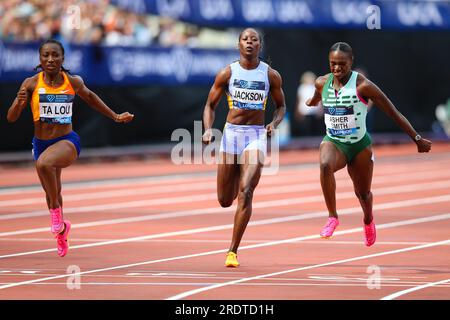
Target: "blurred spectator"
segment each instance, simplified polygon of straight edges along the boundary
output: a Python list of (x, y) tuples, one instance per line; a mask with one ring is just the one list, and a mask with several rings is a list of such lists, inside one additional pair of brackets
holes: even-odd
[(40, 41), (53, 37), (65, 43), (106, 45), (111, 46), (147, 46), (153, 44), (164, 46), (185, 45), (192, 47), (234, 48), (236, 46), (235, 33), (228, 30), (219, 31), (207, 28), (202, 28), (168, 18), (151, 15), (143, 15), (126, 11), (110, 4), (110, 0), (0, 0), (0, 38), (7, 41), (23, 42)]
[(444, 130), (448, 138), (449, 136), (450, 138), (450, 99), (449, 97), (446, 104), (442, 104), (437, 106), (435, 112), (436, 117), (439, 122), (441, 126)]
[(308, 106), (305, 104), (306, 100), (313, 97), (315, 90), (315, 84), (316, 76), (312, 71), (307, 71), (300, 77), (300, 83), (297, 90), (297, 95), (295, 111), (294, 115), (297, 122), (299, 122), (299, 134), (306, 136), (313, 136), (325, 134), (325, 126), (323, 120), (323, 111), (321, 105), (313, 107)]

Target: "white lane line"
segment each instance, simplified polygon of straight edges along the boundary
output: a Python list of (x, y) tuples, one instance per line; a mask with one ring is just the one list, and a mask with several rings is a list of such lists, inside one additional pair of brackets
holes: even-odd
[[(157, 242), (172, 243), (228, 243), (231, 241), (228, 239), (219, 240), (215, 239), (209, 239), (211, 240), (203, 239), (150, 239), (146, 240), (134, 241), (138, 243), (140, 242), (147, 243)], [(54, 243), (55, 240), (47, 237), (45, 238), (0, 238), (0, 242), (2, 241), (6, 242), (10, 241), (31, 242), (45, 242)], [(419, 241), (421, 242), (413, 241), (377, 241), (377, 246), (384, 245), (389, 245), (393, 246), (402, 245), (417, 245), (429, 243), (431, 242), (427, 241)], [(90, 238), (70, 238), (71, 242), (98, 242), (111, 241), (115, 239)], [(327, 244), (346, 245), (355, 245), (360, 246), (362, 241), (335, 241), (328, 239)], [(274, 239), (254, 240), (248, 240), (242, 240), (241, 244), (259, 243), (263, 243), (268, 242)], [(304, 244), (318, 244), (323, 245), (325, 241), (321, 240), (315, 241), (305, 241)]]
[[(0, 286), (0, 290), (29, 284), (74, 276), (83, 275), (107, 271), (122, 269), (165, 262), (174, 261), (211, 255), (228, 252), (228, 249), (218, 249), (220, 250), (209, 251), (205, 252), (173, 257), (128, 264), (74, 273), (25, 281), (2, 286)], [(391, 228), (399, 226), (410, 225), (414, 224), (435, 221), (450, 219), (450, 213), (441, 215), (425, 218), (405, 220), (386, 224), (381, 224), (377, 226), (378, 229)], [(281, 240), (274, 241), (262, 244), (249, 245), (241, 247), (240, 250), (245, 250), (285, 244), (320, 238), (320, 235), (315, 234), (315, 235), (304, 236)], [(360, 227), (335, 232), (333, 236), (362, 232)], [(431, 247), (437, 245), (436, 243), (426, 244), (426, 245), (411, 247), (409, 248), (422, 248)], [(450, 240), (446, 240), (440, 244), (447, 244)], [(398, 251), (399, 250), (389, 251), (390, 252)], [(286, 271), (279, 274), (287, 273)], [(251, 278), (243, 278), (247, 280)], [(241, 282), (245, 282), (241, 278)], [(358, 261), (361, 258), (357, 258)]]
[(438, 282), (429, 283), (411, 288), (406, 290), (400, 291), (384, 297), (379, 300), (392, 300), (399, 297), (412, 292), (424, 289), (430, 287), (435, 286), (446, 283), (450, 282), (450, 279), (444, 279), (446, 280), (436, 281)]
[[(208, 181), (215, 178), (216, 172), (214, 166), (213, 170), (197, 173), (176, 174), (161, 176), (134, 177), (120, 178), (102, 179), (86, 181), (81, 181), (65, 182), (63, 188), (65, 191), (70, 190), (74, 190), (95, 189), (100, 187), (105, 188), (112, 188), (125, 187), (129, 185), (134, 186), (146, 186), (166, 184), (173, 184), (177, 185), (182, 183), (189, 184), (203, 180)], [(8, 187), (0, 187), (0, 196), (16, 194), (22, 194), (39, 192), (43, 192), (41, 185), (30, 185), (32, 186)], [(308, 164), (301, 164), (299, 165), (293, 165), (283, 166), (277, 176), (269, 176), (264, 179), (272, 179), (281, 176), (291, 177), (293, 172), (297, 172), (300, 170), (309, 170), (312, 166)], [(419, 173), (422, 169), (418, 168)], [(313, 180), (311, 176), (311, 181)]]
[[(202, 287), (219, 284), (217, 282), (83, 282), (80, 284), (81, 288), (84, 286), (134, 286), (138, 285), (145, 286), (179, 286), (177, 287), (188, 286)], [(250, 286), (248, 287), (257, 286), (269, 287), (284, 286), (291, 286), (295, 287), (300, 286), (325, 287), (331, 286), (332, 287), (367, 287), (367, 283), (285, 283), (281, 282), (279, 283), (256, 282), (252, 283), (235, 284), (238, 286)], [(413, 285), (411, 284), (391, 283), (393, 284), (383, 284), (383, 287), (409, 287)], [(31, 285), (60, 285), (67, 286), (67, 282), (47, 282), (43, 283), (35, 283)], [(0, 282), (0, 285), (6, 285), (11, 284), (11, 282)], [(23, 295), (20, 299), (27, 299)]]
[[(135, 272), (129, 273), (91, 275), (88, 277), (147, 277), (163, 274), (168, 275), (175, 274), (179, 275), (184, 274), (199, 275), (206, 276), (210, 277), (220, 275), (229, 275), (235, 277), (241, 274), (245, 274), (245, 272), (237, 272), (236, 270), (222, 271), (210, 271), (180, 270), (136, 270)], [(0, 270), (0, 274), (3, 276), (8, 276), (12, 273), (16, 273), (13, 275), (23, 275), (27, 274), (29, 276), (30, 274), (39, 276), (39, 274), (43, 275), (54, 276), (58, 275), (62, 272), (66, 271), (66, 268), (55, 269), (49, 268), (45, 268), (41, 269), (37, 268), (31, 271), (27, 270), (10, 268), (6, 270)], [(292, 280), (290, 279), (283, 279), (286, 280)]]
[[(89, 200), (98, 199), (106, 199), (119, 197), (143, 195), (155, 195), (163, 193), (168, 193), (188, 191), (195, 191), (204, 190), (215, 191), (216, 186), (213, 180), (203, 182), (181, 183), (174, 185), (142, 187), (136, 187), (136, 184), (122, 185), (121, 189), (117, 190), (95, 191), (96, 190), (74, 194), (64, 195), (64, 202)], [(22, 199), (6, 200), (0, 200), (0, 207), (5, 207), (20, 206), (34, 204), (45, 204), (45, 199), (42, 195), (37, 197), (27, 197)], [(298, 184), (298, 177), (290, 174), (282, 179), (278, 177), (277, 179), (265, 179), (264, 183), (270, 184), (271, 186), (275, 185)], [(171, 198), (163, 198), (166, 199), (176, 199), (179, 197), (173, 197)], [(440, 175), (436, 175), (436, 177), (443, 177), (441, 171)]]
[[(215, 207), (169, 212), (157, 214), (143, 215), (132, 217), (111, 219), (75, 224), (71, 226), (79, 228), (128, 223), (191, 216), (216, 213), (228, 213), (236, 211), (236, 204), (228, 208)], [(401, 186), (372, 189), (376, 196), (390, 194), (408, 193), (409, 192), (440, 189), (450, 186), (450, 181), (440, 181), (429, 183), (412, 184), (405, 186)], [(295, 204), (299, 204), (319, 202), (323, 201), (323, 195), (312, 196), (268, 201), (255, 201), (253, 205), (253, 209), (283, 206), (289, 206)], [(18, 230), (14, 231), (0, 232), (0, 237), (4, 237), (43, 232), (48, 232), (49, 228), (37, 228)], [(103, 205), (101, 206), (96, 206), (73, 208), (65, 209), (65, 213), (100, 211), (97, 208), (117, 209), (117, 205)], [(336, 197), (340, 199), (350, 199), (355, 197), (353, 190), (352, 192), (345, 192), (337, 193)], [(275, 193), (279, 195), (290, 192), (288, 188), (283, 192), (278, 186), (269, 190), (265, 189), (269, 195)], [(424, 199), (413, 199), (402, 201), (400, 203), (409, 202), (413, 204), (419, 204)], [(449, 195), (441, 199), (432, 198), (432, 202), (436, 199), (437, 202), (445, 202)], [(133, 206), (133, 202), (123, 203), (124, 208)], [(135, 203), (140, 205), (144, 202), (150, 200), (141, 200)], [(260, 190), (259, 195), (266, 191)], [(208, 195), (199, 195), (199, 197), (205, 197)], [(44, 215), (48, 215), (47, 210)]]
[[(110, 190), (97, 192), (93, 191), (86, 193), (81, 193), (68, 195), (64, 195), (64, 202), (86, 200), (101, 199), (117, 197), (158, 194), (171, 192), (194, 191), (210, 189), (212, 191), (215, 187), (209, 182), (203, 182), (201, 183), (184, 184), (165, 186), (156, 186), (141, 188), (129, 187), (119, 190)], [(45, 200), (43, 196), (37, 197), (12, 200), (0, 200), (0, 207), (5, 207), (20, 206), (34, 204), (45, 204)]]
[[(72, 246), (70, 250), (107, 245), (139, 241), (164, 237), (169, 237), (207, 232), (224, 230), (233, 228), (233, 224), (228, 224), (210, 227), (206, 227), (170, 232), (141, 236), (87, 244)], [(392, 202), (382, 204), (374, 205), (374, 210), (389, 209), (403, 207), (408, 207), (433, 203), (446, 202), (450, 201), (450, 195), (442, 196)], [(316, 212), (291, 216), (287, 216), (278, 218), (263, 219), (255, 221), (249, 222), (248, 226), (254, 226), (263, 225), (293, 221), (323, 217), (327, 215), (327, 211), (322, 211), (320, 212)], [(1, 259), (48, 252), (52, 252), (55, 250), (53, 249), (45, 249), (34, 251), (10, 254), (0, 256)], [(340, 210), (340, 215), (344, 215), (361, 212), (361, 207), (354, 207)], [(277, 207), (285, 204), (277, 200), (269, 204)], [(447, 214), (442, 215), (434, 216), (440, 219), (447, 219)], [(268, 207), (267, 202), (263, 207)], [(425, 219), (431, 219), (432, 217), (422, 218)], [(48, 231), (47, 227), (44, 231)]]
[[(0, 220), (7, 220), (11, 219), (32, 217), (49, 215), (47, 210), (40, 210), (38, 211), (34, 211), (22, 213), (17, 213), (0, 215)], [(297, 178), (295, 178), (294, 183), (290, 185), (293, 187), (298, 186), (298, 191), (309, 190), (314, 190), (319, 187), (317, 182), (307, 183), (297, 183)], [(182, 201), (187, 197), (176, 196), (178, 197), (169, 197), (157, 199), (151, 199), (155, 202), (149, 205), (155, 205), (171, 203), (175, 201)], [(29, 199), (9, 200), (5, 201), (9, 205), (22, 203), (20, 201), (38, 201), (42, 204), (44, 200), (43, 196), (38, 198)], [(102, 210), (114, 209), (114, 205), (114, 204), (118, 202), (110, 203), (113, 207), (95, 206), (97, 211)], [(416, 176), (410, 174), (406, 175), (400, 175), (399, 181), (406, 178), (407, 180), (414, 179)], [(78, 195), (70, 195), (64, 197), (65, 201), (72, 199), (78, 199)], [(86, 193), (80, 195), (86, 195), (88, 199), (92, 199), (97, 194), (94, 192), (89, 193), (87, 196)], [(342, 186), (351, 186), (347, 178), (342, 182)], [(191, 201), (204, 201), (204, 198), (201, 197), (196, 200), (194, 196)], [(202, 183), (203, 186), (210, 190), (211, 184)], [(215, 193), (209, 193), (210, 198), (216, 198)], [(101, 196), (107, 196), (111, 193), (106, 192), (102, 192)], [(66, 208), (65, 212), (72, 212), (73, 208)], [(257, 194), (264, 192), (263, 188), (259, 188)], [(130, 190), (123, 191), (125, 195), (128, 192), (133, 192), (133, 188)], [(142, 194), (142, 191), (138, 189), (134, 194)], [(389, 177), (389, 182), (393, 181), (394, 176)], [(170, 191), (170, 188), (168, 189), (161, 186), (164, 191)], [(285, 181), (280, 181), (279, 184), (283, 183), (287, 186)], [(175, 190), (181, 186), (174, 186)], [(196, 189), (195, 183), (192, 190)], [(118, 208), (121, 208), (120, 203)], [(276, 182), (281, 179), (277, 179)], [(187, 185), (181, 185), (182, 187)]]
[[(148, 200), (139, 200), (131, 202), (122, 202), (98, 205), (76, 207), (72, 208), (66, 208), (64, 213), (75, 213), (95, 211), (104, 211), (132, 207), (153, 206), (166, 204), (202, 201), (216, 199), (216, 193), (204, 194), (195, 196), (173, 197), (152, 199)], [(308, 183), (306, 184), (296, 184), (284, 186), (281, 192), (279, 187), (263, 187), (257, 190), (256, 196), (271, 194), (278, 194), (298, 191), (315, 190), (321, 187), (316, 183)], [(6, 220), (20, 218), (24, 218), (49, 215), (47, 210), (41, 210), (39, 211), (1, 215), (0, 220)], [(404, 185), (372, 190), (378, 194), (384, 194), (382, 190), (387, 190), (388, 194), (392, 191), (402, 192), (415, 191), (420, 190), (419, 184), (412, 185)], [(450, 180), (434, 181), (430, 183), (419, 183), (425, 188), (437, 189), (446, 187), (450, 184)], [(406, 178), (407, 180), (416, 179), (410, 174), (407, 176), (400, 176), (400, 179), (395, 179), (395, 175), (390, 177), (385, 181), (394, 182), (399, 182)], [(341, 187), (353, 186), (351, 182), (346, 179), (340, 183)], [(343, 195), (338, 192), (337, 196)], [(346, 193), (347, 196), (352, 193)], [(315, 197), (320, 199), (320, 196)]]
[[(75, 190), (91, 188), (94, 189), (100, 187), (118, 187), (126, 185), (149, 185), (165, 183), (187, 183), (193, 180), (206, 179), (215, 177), (216, 172), (214, 167), (214, 170), (196, 173), (172, 174), (161, 176), (148, 176), (144, 177), (140, 176), (121, 178), (109, 178), (87, 181), (74, 181), (64, 183), (64, 190)], [(9, 187), (0, 187), (0, 196), (14, 194), (23, 194), (27, 192), (41, 192), (43, 188), (39, 185), (33, 185), (29, 186)], [(277, 176), (289, 174), (291, 172), (298, 174), (298, 170), (309, 170), (318, 166), (316, 163), (309, 164), (287, 165), (280, 166), (280, 172)], [(392, 173), (407, 172), (406, 166), (402, 166), (402, 162), (393, 165), (383, 164), (377, 168), (384, 174), (388, 175)], [(423, 165), (419, 165), (415, 167), (415, 172), (419, 174), (428, 172), (430, 169), (430, 162)], [(432, 159), (432, 166), (441, 168), (449, 163), (446, 159), (440, 160), (439, 157), (436, 161)], [(427, 155), (427, 160), (430, 160), (431, 155)], [(269, 175), (266, 179), (271, 177)]]
[[(171, 237), (184, 235), (232, 229), (234, 224), (227, 224), (210, 227), (197, 228), (179, 231), (161, 233), (135, 237), (92, 243), (74, 246), (71, 247), (71, 250), (76, 249), (86, 248), (106, 245), (117, 244), (167, 237)], [(406, 207), (450, 201), (450, 195), (442, 196), (410, 200), (400, 201), (374, 205), (374, 210), (379, 210)], [(256, 226), (293, 221), (323, 217), (327, 215), (327, 211), (322, 211), (320, 212), (316, 212), (291, 216), (287, 216), (278, 218), (263, 219), (249, 222), (248, 226)], [(34, 251), (10, 254), (0, 256), (0, 259), (49, 252), (53, 252), (54, 248), (50, 249), (45, 249)], [(361, 212), (361, 207), (353, 207), (340, 210), (340, 216), (344, 215)], [(433, 217), (437, 217), (437, 219), (447, 219), (447, 214), (421, 218), (422, 219), (432, 219)], [(275, 206), (280, 206), (280, 204), (276, 204)]]
[[(197, 183), (172, 185), (166, 186), (155, 186), (144, 188), (136, 188), (131, 184), (120, 190), (112, 190), (96, 192), (94, 191), (63, 196), (65, 203), (72, 201), (115, 198), (119, 197), (143, 195), (153, 195), (170, 192), (193, 191), (206, 190), (215, 191), (214, 181)], [(426, 177), (416, 173), (412, 175), (411, 173), (405, 174), (394, 174), (373, 179), (373, 184), (375, 185), (387, 182), (398, 182), (415, 180), (419, 177), (423, 179), (433, 179), (437, 178), (444, 179), (450, 177), (450, 172), (444, 172), (440, 171), (430, 171), (426, 173)], [(314, 190), (320, 187), (317, 181), (299, 183), (299, 178), (295, 175), (290, 175), (281, 180), (281, 178), (269, 180), (265, 179), (261, 184), (263, 188), (258, 189), (257, 194), (261, 194), (265, 184), (272, 186), (277, 185), (289, 186), (292, 188), (298, 187), (300, 191)], [(38, 197), (10, 200), (0, 200), (0, 207), (9, 207), (36, 204), (46, 204), (43, 196)], [(22, 213), (15, 213), (17, 214), (0, 215), (0, 220), (15, 218), (28, 217)], [(339, 177), (337, 181), (341, 187), (352, 186), (351, 181), (345, 177)], [(162, 204), (169, 203), (173, 198), (176, 202), (180, 197), (165, 197), (167, 198), (152, 199), (163, 201)], [(210, 193), (211, 197), (216, 198), (216, 193)], [(41, 215), (49, 212), (40, 210)], [(28, 213), (37, 216), (33, 211)], [(194, 198), (193, 201), (199, 201)], [(167, 202), (161, 199), (166, 199)]]
[(297, 268), (256, 276), (244, 278), (237, 280), (226, 282), (205, 287), (198, 289), (190, 290), (180, 294), (168, 298), (165, 300), (179, 300), (196, 294), (215, 289), (222, 287), (239, 284), (245, 282), (289, 273), (318, 268), (328, 266), (346, 263), (356, 261), (378, 257), (388, 255), (396, 254), (410, 251), (423, 249), (450, 243), (450, 239), (442, 241), (436, 242), (429, 244), (388, 251), (380, 252), (379, 253), (361, 256), (324, 263), (320, 264), (313, 265), (305, 267)]
[[(64, 183), (64, 190), (94, 189), (100, 187), (119, 187), (125, 185), (149, 185), (165, 183), (186, 183), (194, 179), (214, 177), (214, 172), (206, 172), (204, 173), (194, 174), (188, 175), (191, 177), (184, 177), (180, 175), (168, 176), (161, 176), (126, 178), (120, 178), (104, 180), (69, 182)], [(10, 187), (4, 189), (0, 189), (0, 196), (2, 195), (21, 194), (29, 192), (38, 192), (42, 191), (42, 187), (39, 185), (32, 185), (34, 186)]]
[[(85, 275), (83, 283), (88, 279), (103, 279), (107, 278), (111, 279), (124, 279), (121, 281), (127, 281), (131, 279), (176, 279), (221, 280), (225, 280), (230, 281), (240, 279), (241, 275), (231, 275), (225, 276), (214, 274), (204, 274), (160, 273), (151, 274), (139, 273), (131, 273), (123, 275), (112, 275), (106, 274), (92, 275)], [(272, 283), (330, 283), (362, 283), (366, 284), (368, 279), (367, 275), (363, 275), (359, 278), (351, 277), (335, 277), (331, 276), (302, 278), (285, 278), (281, 277), (258, 279), (270, 285)], [(408, 285), (410, 287), (417, 287), (425, 284), (429, 284), (429, 282), (419, 281), (413, 281), (401, 280), (397, 278), (382, 278), (380, 281), (381, 286), (392, 284)], [(30, 278), (31, 276), (40, 277), (57, 276), (60, 274), (48, 273), (33, 274), (14, 273), (0, 274), (1, 281), (7, 281), (6, 279), (13, 277), (25, 277)], [(450, 288), (450, 284), (440, 284), (435, 287)], [(15, 282), (10, 282), (7, 284), (11, 284)]]

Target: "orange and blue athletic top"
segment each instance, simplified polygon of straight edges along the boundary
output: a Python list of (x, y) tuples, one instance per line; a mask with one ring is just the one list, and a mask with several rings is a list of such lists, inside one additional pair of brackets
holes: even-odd
[(250, 70), (245, 69), (240, 66), (239, 61), (230, 64), (231, 71), (231, 75), (226, 93), (227, 97), (228, 105), (230, 109), (259, 110), (265, 110), (270, 87), (268, 72), (269, 66), (261, 60), (257, 68)]
[(38, 73), (38, 81), (31, 98), (31, 106), (33, 117), (33, 121), (39, 121), (54, 124), (70, 124), (72, 121), (72, 109), (75, 92), (65, 72), (61, 72), (64, 78), (63, 84), (57, 88), (49, 87), (44, 81), (43, 76), (43, 72)]

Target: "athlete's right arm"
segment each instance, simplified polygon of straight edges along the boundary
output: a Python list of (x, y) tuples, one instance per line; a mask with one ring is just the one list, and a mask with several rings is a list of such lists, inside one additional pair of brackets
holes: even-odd
[(321, 102), (322, 90), (325, 83), (327, 79), (327, 76), (319, 76), (315, 81), (315, 91), (313, 97), (310, 98), (306, 100), (305, 104), (308, 106), (316, 106)]
[(102, 114), (116, 122), (121, 123), (127, 123), (133, 120), (134, 115), (128, 112), (118, 114), (109, 107), (105, 103), (100, 97), (88, 88), (85, 84), (83, 80), (80, 76), (74, 75), (76, 76), (68, 76), (69, 80), (76, 94), (80, 97), (92, 108), (98, 112)]
[(16, 121), (20, 116), (22, 112), (27, 105), (30, 97), (34, 88), (35, 82), (32, 77), (30, 78), (26, 78), (21, 85), (16, 97), (8, 111), (7, 116), (7, 121), (11, 123)]
[(208, 144), (212, 141), (212, 134), (211, 130), (215, 117), (215, 110), (225, 90), (229, 80), (231, 76), (231, 69), (228, 65), (227, 67), (218, 72), (215, 79), (214, 83), (210, 90), (204, 110), (203, 115), (203, 123), (205, 132), (202, 137), (203, 143)]

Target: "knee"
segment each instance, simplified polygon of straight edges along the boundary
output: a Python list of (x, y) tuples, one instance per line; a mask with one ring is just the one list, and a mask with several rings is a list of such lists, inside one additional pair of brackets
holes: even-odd
[(254, 188), (252, 187), (246, 187), (239, 190), (239, 199), (241, 203), (242, 201), (247, 204), (247, 203), (251, 202), (252, 198), (253, 198)]
[(334, 172), (334, 167), (330, 164), (332, 163), (326, 162), (321, 162), (320, 165), (320, 170), (322, 174), (333, 174)]
[(218, 198), (219, 204), (222, 206), (220, 207), (226, 208), (231, 206), (233, 202), (233, 199), (228, 198), (223, 196), (219, 196)]
[(36, 163), (36, 166), (37, 170), (42, 171), (47, 171), (51, 169), (52, 168), (52, 164), (47, 161), (42, 159), (38, 159)]
[(371, 191), (360, 192), (355, 190), (355, 194), (358, 198), (360, 200), (365, 201), (369, 200), (372, 196), (372, 195)]

